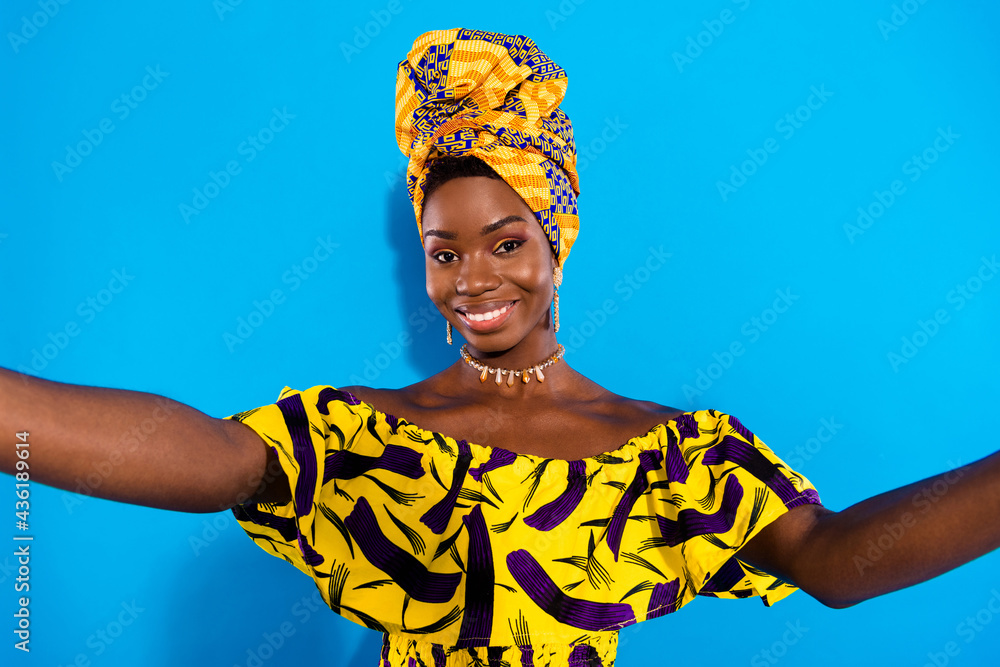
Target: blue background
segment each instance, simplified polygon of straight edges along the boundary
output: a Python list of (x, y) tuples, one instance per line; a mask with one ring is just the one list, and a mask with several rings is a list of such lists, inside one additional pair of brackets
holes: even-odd
[[(318, 3), (52, 3), (13, 0), (2, 5), (3, 145), (0, 238), (0, 364), (59, 381), (157, 392), (219, 417), (274, 401), (283, 385), (302, 389), (318, 384), (402, 387), (442, 368), (457, 358), (423, 290), (422, 259), (393, 133), (395, 67), (420, 32), (465, 27), (528, 35), (570, 75), (566, 102), (581, 152), (581, 234), (566, 267), (560, 310), (569, 363), (613, 391), (686, 409), (715, 408), (735, 415), (816, 485), (832, 510), (983, 457), (995, 450), (1000, 280), (983, 265), (1000, 251), (997, 202), (1000, 8), (990, 2), (860, 2), (783, 4), (720, 0), (679, 3), (573, 1), (492, 5), (382, 0), (335, 7)], [(32, 654), (16, 651), (4, 617), (4, 664), (178, 665), (332, 664), (375, 665), (381, 636), (329, 613), (304, 612), (316, 589), (301, 573), (253, 545), (228, 513), (196, 515), (133, 507), (35, 485), (33, 493)], [(984, 609), (1000, 586), (996, 552), (928, 582), (845, 610), (830, 610), (800, 591), (769, 609), (756, 600), (699, 599), (678, 613), (621, 631), (619, 665), (696, 660), (701, 664), (913, 664), (990, 664), (1000, 648), (1000, 617), (966, 633), (959, 624)], [(284, 299), (236, 344), (226, 338), (276, 289)], [(236, 171), (195, 216), (181, 213), (232, 160)], [(0, 610), (16, 606), (9, 555), (0, 556)], [(244, 143), (270, 124), (276, 111), (289, 114), (283, 124), (253, 155)], [(292, 631), (272, 656), (258, 648), (283, 625)], [(645, 270), (651, 248), (672, 255), (657, 271)], [(940, 309), (947, 319), (930, 337), (918, 334)], [(860, 207), (873, 211), (870, 225), (850, 235)], [(875, 215), (894, 179), (906, 190)], [(771, 310), (781, 290), (798, 298), (782, 313)], [(106, 291), (116, 271), (131, 276), (117, 295)], [(815, 439), (825, 420), (841, 425), (825, 443)], [(603, 319), (596, 314), (608, 299), (617, 311)], [(104, 300), (100, 313), (85, 306), (88, 298)], [(911, 162), (927, 150), (926, 171)]]

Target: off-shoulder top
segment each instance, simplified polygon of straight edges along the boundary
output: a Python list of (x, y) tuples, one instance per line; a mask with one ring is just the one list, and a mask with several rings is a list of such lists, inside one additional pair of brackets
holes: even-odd
[(287, 561), (312, 578), (329, 608), (347, 619), (384, 633), (380, 667), (502, 665), (526, 667), (613, 667), (620, 628), (675, 612), (698, 595), (725, 598), (759, 597), (769, 606), (798, 589), (793, 585), (738, 560), (737, 549), (793, 506), (821, 502), (813, 484), (788, 466), (734, 416), (710, 409), (686, 412), (603, 454), (577, 460), (543, 458), (454, 439), (383, 412), (332, 386), (320, 385), (301, 391), (285, 387), (275, 403), (227, 416), (250, 426), (273, 448), (291, 485), (292, 500), (284, 504), (243, 504), (232, 509), (241, 527), (264, 550)]

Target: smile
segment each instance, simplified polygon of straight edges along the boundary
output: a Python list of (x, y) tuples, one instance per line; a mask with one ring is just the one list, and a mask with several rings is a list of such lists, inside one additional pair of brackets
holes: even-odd
[(481, 312), (466, 312), (463, 308), (480, 310), (482, 309), (474, 306), (456, 308), (456, 312), (460, 315), (465, 323), (472, 331), (480, 333), (494, 330), (502, 325), (510, 315), (517, 303), (518, 302), (514, 301), (487, 311)]

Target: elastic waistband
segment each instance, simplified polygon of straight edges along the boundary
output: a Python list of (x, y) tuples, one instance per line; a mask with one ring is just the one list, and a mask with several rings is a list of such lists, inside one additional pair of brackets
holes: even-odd
[(429, 667), (472, 667), (476, 665), (522, 667), (614, 667), (618, 641), (618, 632), (589, 634), (578, 643), (539, 643), (523, 646), (501, 646), (457, 647), (422, 641), (410, 635), (384, 634), (379, 667), (410, 667), (414, 665), (425, 665)]

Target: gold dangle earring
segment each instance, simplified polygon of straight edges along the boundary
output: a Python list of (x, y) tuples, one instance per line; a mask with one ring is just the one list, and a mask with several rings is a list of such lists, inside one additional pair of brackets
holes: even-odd
[(554, 315), (553, 319), (554, 323), (554, 331), (559, 332), (559, 299), (558, 288), (561, 284), (562, 280), (562, 268), (557, 266), (553, 271), (554, 289), (554, 296), (553, 300), (554, 308)]
[(446, 321), (446, 339), (448, 344), (451, 345), (453, 344), (452, 331), (452, 326), (450, 321)]

